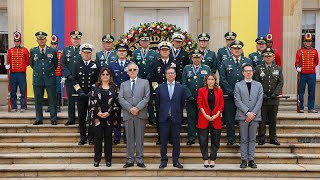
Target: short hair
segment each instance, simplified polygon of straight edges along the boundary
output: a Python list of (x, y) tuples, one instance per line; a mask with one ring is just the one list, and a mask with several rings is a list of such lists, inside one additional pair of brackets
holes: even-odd
[(165, 69), (165, 73), (169, 70), (171, 69), (174, 70), (175, 74), (176, 73), (176, 69), (173, 67), (170, 66)]
[(128, 66), (132, 65), (136, 66), (137, 69), (139, 69), (138, 65), (136, 63), (132, 62), (130, 62), (127, 67), (130, 67)]
[(247, 67), (251, 67), (253, 71), (253, 66), (251, 64), (245, 63), (242, 68), (242, 71), (244, 71), (244, 68)]

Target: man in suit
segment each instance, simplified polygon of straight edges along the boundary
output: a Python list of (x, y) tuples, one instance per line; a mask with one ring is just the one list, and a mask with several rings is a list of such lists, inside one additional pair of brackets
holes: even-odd
[(165, 71), (167, 82), (162, 83), (157, 89), (156, 94), (156, 98), (157, 106), (159, 110), (159, 127), (161, 134), (160, 138), (161, 144), (161, 163), (159, 167), (161, 169), (166, 167), (168, 162), (167, 151), (167, 146), (169, 138), (170, 130), (171, 132), (173, 147), (172, 156), (173, 162), (173, 166), (179, 168), (184, 168), (178, 161), (180, 154), (180, 130), (182, 122), (184, 101), (185, 101), (185, 91), (184, 87), (180, 84), (175, 82), (176, 74), (174, 67), (167, 67)]
[[(98, 78), (99, 70), (95, 62), (91, 60), (92, 50), (93, 52), (93, 46), (90, 44), (84, 44), (80, 46), (80, 49), (82, 60), (75, 63), (73, 71), (73, 86), (75, 90), (78, 95), (77, 105), (79, 122), (80, 138), (78, 145), (83, 145), (87, 143), (87, 128), (86, 124), (88, 108), (89, 97), (88, 95), (92, 87), (96, 82)], [(89, 145), (93, 145), (94, 141), (93, 140), (94, 135), (93, 134), (93, 126), (89, 125), (88, 133)]]
[(239, 121), (240, 134), (241, 138), (240, 142), (241, 162), (240, 168), (247, 168), (247, 161), (249, 160), (248, 166), (252, 168), (258, 168), (254, 161), (255, 148), (256, 140), (256, 132), (259, 125), (259, 121), (261, 121), (261, 110), (263, 99), (263, 88), (260, 82), (252, 80), (253, 74), (253, 67), (249, 64), (245, 64), (242, 69), (242, 73), (245, 79), (237, 83), (236, 83), (234, 92), (235, 104), (237, 108), (236, 115), (236, 120)]
[(35, 102), (36, 114), (36, 120), (32, 125), (38, 125), (43, 123), (43, 100), (44, 90), (46, 89), (48, 96), (50, 113), (51, 125), (57, 125), (57, 118), (56, 95), (56, 80), (55, 71), (58, 65), (58, 61), (56, 49), (46, 46), (47, 38), (46, 40), (47, 34), (44, 32), (40, 31), (35, 34), (39, 46), (35, 47), (30, 50), (30, 65), (33, 70), (33, 85)]
[[(135, 159), (138, 167), (145, 168), (143, 156), (144, 146), (144, 135), (145, 125), (148, 118), (147, 113), (147, 106), (150, 96), (150, 89), (148, 80), (142, 79), (137, 77), (139, 70), (138, 66), (134, 63), (130, 63), (128, 66), (128, 74), (130, 77), (130, 79), (122, 83), (120, 87), (119, 98), (119, 102), (123, 110), (123, 118), (124, 124), (126, 131), (127, 142), (126, 146), (127, 158), (126, 164), (122, 168), (126, 168), (134, 166)], [(136, 149), (136, 156), (133, 154)]]
[[(109, 68), (112, 72), (113, 80), (118, 87), (120, 87), (121, 83), (125, 82), (125, 81), (129, 80), (129, 76), (127, 73), (128, 66), (130, 62), (126, 60), (129, 48), (127, 44), (121, 43), (116, 45), (116, 51), (119, 58), (115, 61), (110, 62), (109, 67)], [(117, 123), (114, 127), (114, 143), (112, 144), (116, 145), (120, 143), (121, 135), (121, 107), (119, 106), (116, 111), (116, 119)], [(124, 126), (123, 135), (124, 144), (126, 144), (126, 135), (125, 128)]]
[(250, 59), (246, 58), (242, 55), (242, 49), (244, 45), (242, 41), (236, 40), (230, 44), (232, 56), (222, 61), (220, 69), (220, 84), (222, 88), (223, 92), (225, 96), (225, 107), (223, 111), (223, 119), (226, 124), (227, 134), (227, 145), (233, 145), (235, 142), (235, 121), (236, 107), (234, 101), (234, 88), (236, 83), (244, 79), (242, 72), (242, 66), (245, 64), (252, 64), (252, 61)]
[(110, 63), (110, 62), (115, 61), (119, 58), (118, 57), (115, 50), (113, 49), (114, 43), (114, 38), (112, 35), (108, 34), (107, 34), (103, 36), (102, 39), (104, 50), (101, 51), (96, 53), (96, 57), (95, 61), (100, 68), (100, 69), (104, 67), (108, 67)]

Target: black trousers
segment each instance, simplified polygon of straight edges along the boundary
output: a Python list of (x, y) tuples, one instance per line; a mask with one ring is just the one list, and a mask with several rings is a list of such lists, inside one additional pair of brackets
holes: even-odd
[(89, 98), (88, 97), (84, 97), (80, 98), (79, 96), (77, 104), (78, 112), (79, 123), (80, 137), (81, 140), (85, 141), (87, 138), (91, 141), (93, 141), (94, 136), (93, 131), (93, 127), (90, 125), (89, 124), (88, 133), (88, 137), (87, 136), (87, 125), (86, 127), (87, 122), (88, 106), (88, 102)]
[(260, 121), (258, 135), (260, 141), (264, 141), (265, 140), (266, 128), (266, 123), (269, 122), (269, 136), (270, 140), (275, 140), (277, 139), (276, 130), (276, 119), (278, 111), (278, 105), (263, 105), (262, 108), (261, 114), (262, 120)]
[(223, 119), (225, 122), (226, 123), (227, 137), (228, 142), (235, 142), (235, 122), (236, 124), (235, 118), (236, 112), (236, 108), (234, 100), (234, 98), (230, 99), (231, 98), (225, 98), (225, 101), (223, 113)]
[(112, 158), (112, 137), (113, 125), (112, 123), (108, 123), (105, 119), (100, 119), (100, 123), (99, 125), (94, 127), (95, 132), (94, 135), (94, 160), (95, 162), (99, 162), (101, 161), (102, 153), (102, 142), (104, 142), (104, 147), (105, 161), (107, 162), (111, 162)]
[(221, 129), (215, 129), (212, 124), (212, 122), (209, 122), (209, 124), (207, 128), (203, 129), (199, 129), (199, 134), (200, 148), (203, 160), (207, 160), (209, 159), (208, 154), (208, 143), (209, 131), (210, 133), (211, 143), (210, 160), (215, 161), (217, 157), (217, 152), (220, 146), (220, 143)]

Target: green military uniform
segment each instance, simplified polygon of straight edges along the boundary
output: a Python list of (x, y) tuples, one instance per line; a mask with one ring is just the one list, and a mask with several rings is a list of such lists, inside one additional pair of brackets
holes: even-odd
[[(264, 63), (264, 62), (260, 51), (257, 50), (257, 51), (250, 54), (249, 53), (249, 57), (252, 61), (254, 70), (258, 65), (260, 65)], [(266, 39), (263, 37), (259, 37), (254, 41), (258, 44), (266, 44)]]
[[(75, 122), (75, 97), (72, 96), (72, 94), (76, 94), (73, 87), (72, 76), (73, 69), (75, 64), (76, 63), (82, 60), (80, 53), (80, 48), (78, 47), (68, 46), (63, 49), (63, 53), (61, 59), (61, 65), (62, 69), (63, 77), (67, 78), (66, 83), (66, 87), (68, 98), (68, 123), (66, 124), (74, 124)], [(77, 31), (74, 31), (70, 32), (71, 38), (75, 38), (80, 39), (82, 35), (82, 33)]]
[[(196, 127), (198, 119), (198, 108), (196, 100), (198, 95), (198, 89), (204, 86), (204, 79), (207, 74), (211, 71), (210, 67), (204, 64), (200, 64), (197, 68), (192, 64), (193, 65), (188, 65), (184, 67), (182, 78), (182, 85), (186, 87), (186, 96), (188, 100), (187, 103), (187, 109), (188, 131), (188, 140), (187, 144), (190, 145), (195, 143), (195, 140), (197, 129)], [(201, 51), (196, 50), (192, 52), (191, 53), (193, 57), (198, 57), (202, 57)]]
[[(55, 71), (58, 66), (58, 61), (56, 49), (46, 46), (43, 49), (39, 46), (31, 49), (30, 52), (30, 65), (33, 70), (33, 85), (35, 102), (36, 116), (36, 120), (34, 123), (34, 125), (42, 124), (43, 118), (43, 100), (44, 90), (46, 89), (48, 95), (49, 105), (51, 124), (53, 125), (57, 125), (56, 119), (57, 121), (56, 88), (56, 80)], [(35, 35), (38, 40), (46, 39), (47, 33), (39, 31)]]
[[(96, 57), (95, 61), (100, 68), (98, 69), (105, 67), (109, 68), (108, 67), (110, 63), (110, 62), (115, 61), (118, 59), (118, 56), (115, 50), (113, 49), (110, 51), (108, 51), (104, 50), (96, 53)], [(102, 37), (102, 42), (108, 42), (112, 43), (114, 41), (114, 37), (112, 35), (108, 34)]]
[[(284, 83), (284, 81), (281, 67), (278, 66), (273, 63), (269, 65), (265, 64), (258, 65), (255, 72), (254, 76), (254, 80), (258, 81), (262, 84), (264, 92), (264, 98), (263, 102), (261, 116), (262, 114), (262, 121), (260, 122), (258, 135), (259, 139), (259, 144), (262, 145), (265, 143), (266, 123), (268, 120), (269, 124), (269, 133), (270, 143), (279, 145), (281, 144), (277, 141), (276, 128), (276, 119), (278, 110), (279, 102), (279, 98), (276, 97), (279, 95)], [(267, 48), (262, 52), (263, 56), (273, 56), (274, 52), (271, 48)]]
[[(217, 53), (217, 67), (219, 67), (220, 69), (221, 62), (226, 59), (232, 56), (230, 49), (230, 47), (225, 46), (221, 48), (220, 48)], [(233, 32), (226, 32), (224, 36), (226, 40), (235, 40), (237, 36), (237, 34)]]
[[(208, 65), (213, 73), (217, 73), (216, 72), (218, 68), (217, 63), (217, 59), (216, 54), (215, 52), (208, 49), (204, 50), (201, 50), (202, 54), (202, 64)], [(210, 35), (206, 33), (203, 33), (198, 35), (198, 40), (201, 41), (209, 41), (210, 39)]]
[[(252, 65), (252, 61), (249, 59), (242, 56), (239, 57), (237, 62), (235, 57), (233, 56), (232, 56), (227, 59), (223, 61), (222, 61), (220, 69), (220, 85), (222, 88), (225, 98), (225, 104), (223, 112), (223, 119), (225, 122), (227, 126), (227, 136), (228, 144), (232, 145), (233, 144), (235, 143), (235, 120), (236, 108), (234, 100), (234, 88), (236, 83), (239, 82), (244, 79), (242, 72), (242, 66), (247, 63), (248, 64)], [(232, 48), (241, 48), (244, 46), (242, 42), (237, 40), (230, 44), (231, 49)]]

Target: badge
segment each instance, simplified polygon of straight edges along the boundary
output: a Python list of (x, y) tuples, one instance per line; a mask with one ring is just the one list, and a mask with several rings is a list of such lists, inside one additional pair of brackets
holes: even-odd
[(158, 67), (158, 73), (162, 72), (161, 71), (161, 67)]
[(118, 76), (118, 73), (115, 73), (115, 76)]
[(188, 71), (188, 72), (187, 76), (190, 77), (192, 77), (192, 71)]
[(70, 53), (72, 52), (69, 50), (67, 50), (67, 55), (65, 56), (70, 57), (72, 55)]
[(197, 76), (194, 76), (194, 79), (197, 79)]
[(138, 65), (140, 65), (140, 61), (138, 61)]
[(232, 70), (232, 65), (228, 65), (227, 71), (228, 69), (228, 71)]
[(37, 54), (34, 54), (34, 58), (33, 58), (36, 62), (38, 59), (38, 58)]
[(70, 58), (67, 58), (68, 63), (70, 60)]
[(53, 55), (51, 54), (47, 54), (48, 59), (49, 58), (53, 58)]
[(274, 75), (279, 75), (279, 70), (275, 70), (271, 73)]
[(207, 73), (207, 71), (205, 70), (201, 70), (201, 74), (202, 74), (206, 75)]
[(176, 66), (176, 64), (175, 63), (171, 63), (171, 67), (175, 68)]
[(102, 56), (101, 54), (100, 60), (103, 60), (104, 58), (103, 54)]
[(128, 67), (125, 67), (124, 70), (124, 72), (127, 72), (128, 71)]
[(202, 58), (202, 62), (205, 62), (204, 58), (203, 60)]
[(82, 72), (79, 72), (79, 75), (82, 75)]
[(90, 67), (93, 69), (97, 68), (96, 64), (95, 64)]
[(257, 56), (254, 56), (254, 57), (253, 61), (256, 62), (258, 61)]
[(223, 55), (222, 57), (224, 59), (222, 60), (227, 59), (227, 55)]
[(145, 60), (141, 63), (146, 64), (146, 61)]
[(260, 76), (261, 77), (263, 78), (265, 75), (264, 71), (261, 71)]
[(188, 79), (188, 82), (191, 82), (191, 79)]

